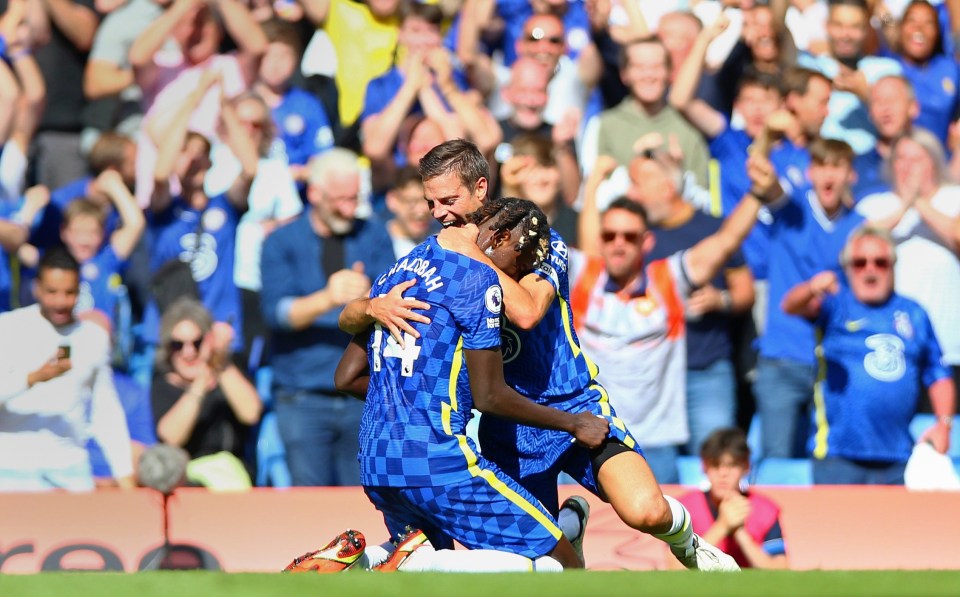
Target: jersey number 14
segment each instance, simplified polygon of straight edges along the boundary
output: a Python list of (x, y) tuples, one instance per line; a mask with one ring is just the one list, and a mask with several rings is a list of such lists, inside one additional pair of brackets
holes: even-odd
[(385, 332), (380, 324), (376, 324), (371, 347), (373, 356), (373, 371), (377, 372), (381, 370), (382, 364), (382, 358), (399, 358), (401, 362), (401, 375), (405, 377), (411, 377), (413, 373), (413, 366), (421, 351), (421, 347), (416, 345), (416, 338), (405, 331), (403, 335), (404, 348), (402, 347), (393, 336)]

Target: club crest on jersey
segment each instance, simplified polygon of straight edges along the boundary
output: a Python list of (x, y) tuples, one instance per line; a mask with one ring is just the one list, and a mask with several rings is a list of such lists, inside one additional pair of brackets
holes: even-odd
[(518, 357), (521, 349), (521, 342), (517, 333), (508, 327), (503, 327), (501, 333), (501, 350), (504, 364), (510, 363)]
[(649, 316), (656, 308), (656, 303), (648, 297), (645, 296), (637, 298), (634, 307), (639, 314), (643, 316)]
[(503, 302), (502, 291), (501, 287), (499, 285), (495, 285), (488, 288), (485, 293), (485, 304), (487, 309), (494, 314), (500, 314)]
[(894, 314), (894, 328), (898, 335), (908, 340), (912, 339), (914, 335), (914, 331), (908, 313), (901, 311), (896, 311)]
[(203, 227), (210, 232), (215, 232), (221, 229), (225, 224), (227, 220), (227, 215), (223, 209), (215, 207), (207, 210), (203, 213)]

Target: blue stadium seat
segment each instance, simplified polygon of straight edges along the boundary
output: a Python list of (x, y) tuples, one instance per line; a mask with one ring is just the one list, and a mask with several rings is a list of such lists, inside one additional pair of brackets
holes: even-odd
[[(928, 429), (936, 423), (936, 417), (932, 414), (923, 413), (914, 415), (910, 425), (910, 432), (915, 441)], [(954, 420), (950, 436), (950, 446), (947, 455), (953, 458), (960, 458), (960, 415), (954, 416)]]
[(264, 407), (264, 411), (271, 410), (273, 405), (272, 392), (272, 382), (273, 376), (272, 367), (268, 366), (261, 366), (256, 371), (254, 378), (256, 388)]
[(280, 435), (275, 412), (269, 411), (263, 415), (260, 424), (256, 448), (257, 454), (257, 474), (256, 485), (261, 487), (268, 486), (279, 488), (286, 488), (292, 485), (291, 476), (285, 458), (285, 450)]
[(755, 463), (751, 483), (757, 485), (813, 486), (812, 472), (812, 462), (806, 458), (764, 458)]
[(747, 434), (747, 443), (751, 453), (751, 459), (755, 461), (763, 456), (762, 451), (761, 425), (759, 414), (754, 414), (751, 420)]
[(679, 474), (679, 481), (681, 485), (705, 488), (708, 482), (702, 467), (700, 456), (678, 456), (677, 463)]

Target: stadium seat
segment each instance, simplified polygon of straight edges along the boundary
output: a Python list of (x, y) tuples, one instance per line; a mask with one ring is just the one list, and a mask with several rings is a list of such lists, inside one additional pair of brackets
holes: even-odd
[(285, 450), (280, 436), (276, 414), (269, 410), (263, 416), (260, 423), (257, 445), (257, 474), (256, 485), (261, 487), (270, 486), (278, 488), (286, 488), (292, 485), (291, 477), (285, 458)]
[(272, 395), (272, 383), (273, 375), (271, 366), (261, 366), (256, 371), (254, 378), (256, 389), (261, 399), (265, 411), (272, 409), (273, 404)]
[(813, 486), (812, 463), (808, 458), (766, 458), (760, 460), (755, 464), (750, 483), (756, 485)]
[[(923, 413), (919, 413), (914, 416), (910, 424), (910, 432), (915, 441), (928, 429), (935, 424), (936, 418), (933, 414)], [(950, 436), (950, 446), (947, 455), (953, 458), (960, 458), (960, 416), (955, 416)]]
[(698, 487), (702, 488), (707, 486), (708, 481), (702, 468), (700, 456), (679, 456), (677, 462), (679, 477), (679, 482), (681, 485)]
[(747, 442), (753, 462), (762, 456), (761, 424), (759, 414), (754, 414), (751, 420), (747, 434)]

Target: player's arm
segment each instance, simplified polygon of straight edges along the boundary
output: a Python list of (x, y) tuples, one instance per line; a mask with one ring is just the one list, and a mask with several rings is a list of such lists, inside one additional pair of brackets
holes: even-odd
[(428, 324), (432, 321), (415, 310), (429, 310), (430, 304), (411, 298), (404, 298), (403, 293), (417, 283), (417, 278), (413, 279), (397, 284), (385, 295), (372, 298), (367, 297), (356, 299), (345, 306), (338, 319), (339, 329), (352, 334), (360, 334), (375, 323), (379, 323), (388, 329), (391, 335), (403, 346), (403, 332), (408, 333), (417, 339), (421, 335), (409, 322)]
[(335, 372), (334, 381), (337, 389), (361, 400), (365, 399), (370, 378), (369, 365), (367, 358), (366, 347), (369, 336), (369, 333), (363, 333), (358, 336), (354, 336), (342, 355)]
[(599, 447), (609, 432), (609, 425), (607, 421), (590, 413), (580, 413), (576, 415), (540, 405), (525, 398), (506, 385), (503, 377), (502, 356), (499, 348), (476, 350), (464, 350), (475, 407), (482, 412), (504, 417), (520, 423), (547, 429), (561, 430), (571, 433), (579, 443), (590, 449)]
[(503, 290), (505, 315), (513, 325), (523, 330), (530, 330), (543, 319), (556, 295), (556, 288), (546, 279), (536, 272), (528, 274), (518, 282), (500, 270), (476, 244), (477, 230), (476, 225), (469, 225), (457, 228), (446, 228), (438, 236), (439, 243), (446, 249), (457, 252), (487, 265), (493, 269)]

